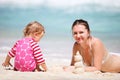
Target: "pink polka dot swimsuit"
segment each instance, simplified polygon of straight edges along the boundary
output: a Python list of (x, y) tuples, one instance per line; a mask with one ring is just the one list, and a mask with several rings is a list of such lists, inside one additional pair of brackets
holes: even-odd
[(37, 64), (41, 64), (46, 61), (43, 59), (43, 54), (42, 54), (39, 46), (37, 42), (33, 41), (35, 40), (31, 38), (24, 38), (22, 39), (17, 41), (16, 43), (11, 50), (10, 50), (8, 55), (11, 57), (15, 57), (14, 64), (15, 69), (19, 71), (34, 71), (36, 67)]

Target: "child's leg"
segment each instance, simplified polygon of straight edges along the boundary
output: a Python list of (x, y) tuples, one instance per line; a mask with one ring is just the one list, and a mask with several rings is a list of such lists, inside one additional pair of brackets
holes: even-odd
[(14, 66), (14, 71), (19, 71), (15, 68)]

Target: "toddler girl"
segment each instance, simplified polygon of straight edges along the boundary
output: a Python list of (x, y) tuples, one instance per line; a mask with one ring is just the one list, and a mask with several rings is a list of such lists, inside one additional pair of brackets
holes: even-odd
[[(47, 69), (46, 62), (45, 64), (45, 59), (43, 57), (43, 53), (42, 55), (41, 50), (38, 44), (38, 43), (44, 34), (45, 33), (44, 28), (39, 22), (35, 21), (30, 23), (25, 27), (24, 32), (24, 38), (21, 38), (23, 39), (17, 41), (13, 47), (9, 52), (3, 64), (1, 64), (5, 67), (10, 66), (12, 66), (10, 62), (11, 58), (14, 57), (15, 57), (14, 62), (14, 70), (19, 71), (23, 71), (21, 72), (27, 71), (32, 72), (30, 71), (35, 71), (36, 68), (39, 72), (41, 70), (46, 71)], [(42, 69), (39, 68), (41, 67)]]

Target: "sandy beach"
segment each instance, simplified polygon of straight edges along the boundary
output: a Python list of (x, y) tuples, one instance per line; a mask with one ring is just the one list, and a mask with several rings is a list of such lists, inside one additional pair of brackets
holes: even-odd
[[(5, 70), (3, 66), (2, 68), (2, 65), (0, 65), (0, 80), (27, 80), (25, 79), (30, 80), (34, 80), (32, 79), (37, 80), (120, 80), (120, 73), (108, 73), (92, 72), (84, 72), (80, 74), (75, 74), (68, 72), (63, 71), (62, 67), (66, 65), (67, 67), (66, 63), (67, 65), (68, 63), (64, 61), (62, 63), (62, 61), (60, 62), (56, 61), (52, 62), (49, 58), (47, 61), (46, 59), (47, 65), (49, 70), (46, 72), (22, 72), (10, 70)], [(0, 64), (2, 64), (3, 60), (4, 62), (5, 56), (5, 55), (0, 55)], [(12, 61), (13, 63), (13, 58)]]
[[(56, 0), (23, 0), (25, 1), (17, 0), (0, 0), (0, 80), (120, 80), (120, 73), (111, 73), (89, 72), (84, 72), (80, 74), (75, 74), (70, 72), (66, 72), (63, 70), (63, 66), (68, 66), (70, 63), (72, 55), (72, 51), (74, 42), (74, 39), (72, 33), (73, 33), (71, 29), (73, 21), (77, 19), (86, 19), (89, 23), (90, 29), (91, 27), (91, 31), (90, 33), (94, 36), (100, 38), (103, 42), (110, 53), (111, 52), (120, 53), (120, 0), (68, 0)], [(17, 40), (23, 38), (23, 30), (26, 25), (32, 21), (37, 21), (41, 23), (45, 28), (45, 33), (44, 37), (40, 40), (40, 48), (41, 48), (47, 63), (48, 71), (46, 72), (22, 72), (10, 70), (5, 70), (5, 69), (2, 65), (8, 52), (13, 46)], [(12, 60), (12, 65), (13, 63), (13, 58)]]

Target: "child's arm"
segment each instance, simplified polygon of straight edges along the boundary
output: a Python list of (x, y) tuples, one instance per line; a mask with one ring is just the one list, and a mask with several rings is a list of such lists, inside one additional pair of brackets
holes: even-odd
[(12, 64), (10, 62), (11, 58), (8, 54), (7, 56), (3, 64), (1, 64), (5, 67), (7, 67), (11, 66), (12, 68)]
[(17, 41), (15, 44), (11, 49), (6, 57), (6, 58), (3, 64), (1, 64), (5, 67), (9, 67), (9, 66), (13, 67), (11, 63), (10, 62), (11, 58), (15, 56), (16, 50)]

